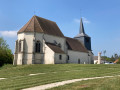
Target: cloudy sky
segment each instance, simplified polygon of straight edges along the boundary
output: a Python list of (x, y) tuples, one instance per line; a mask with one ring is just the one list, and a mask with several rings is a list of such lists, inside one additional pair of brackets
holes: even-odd
[(34, 14), (41, 17), (51, 20), (56, 22), (65, 36), (72, 37), (76, 36), (79, 32), (80, 22), (80, 18), (83, 17), (85, 31), (92, 39), (92, 49), (94, 54), (97, 55), (97, 53), (102, 51), (105, 50), (107, 51), (105, 55), (110, 56), (115, 53), (120, 54), (120, 0), (0, 0), (0, 37), (2, 37), (6, 40), (13, 52), (14, 52), (15, 45), (15, 41), (17, 38), (17, 32)]

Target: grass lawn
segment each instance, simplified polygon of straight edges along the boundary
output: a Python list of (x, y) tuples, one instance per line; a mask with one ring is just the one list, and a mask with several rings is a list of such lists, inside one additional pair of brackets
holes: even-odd
[(85, 81), (77, 82), (74, 83), (61, 86), (49, 89), (50, 90), (120, 90), (120, 77), (112, 77), (114, 78), (109, 78), (99, 79), (89, 80)]
[[(66, 80), (82, 78), (92, 77), (101, 76), (119, 75), (120, 73), (120, 65), (92, 65), (83, 64), (85, 65), (77, 64), (64, 64), (48, 65), (44, 65), (40, 64), (42, 65), (28, 65), (18, 66), (6, 65), (0, 68), (0, 78), (6, 78), (8, 79), (0, 80), (0, 90), (8, 89), (9, 90), (13, 90), (25, 88), (36, 86), (37, 86), (50, 83)], [(46, 73), (44, 74), (40, 74), (32, 76), (29, 76), (29, 74), (35, 74), (37, 73)], [(82, 81), (82, 83), (85, 82), (85, 83), (88, 81)], [(93, 80), (93, 81), (97, 82), (94, 80)], [(101, 78), (100, 80), (102, 80)], [(89, 81), (91, 81), (90, 79)], [(103, 80), (104, 82), (104, 79)], [(77, 86), (77, 83), (76, 84)]]

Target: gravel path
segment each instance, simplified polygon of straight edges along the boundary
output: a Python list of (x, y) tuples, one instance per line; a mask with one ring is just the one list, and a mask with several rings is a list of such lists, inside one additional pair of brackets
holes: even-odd
[(5, 78), (0, 78), (0, 80), (7, 79)]
[[(62, 86), (63, 85), (72, 83), (85, 80), (89, 80), (96, 79), (105, 78), (116, 77), (114, 76), (104, 76), (102, 77), (98, 77), (86, 78), (76, 79), (63, 81), (49, 84), (43, 85), (38, 86), (24, 89), (22, 90), (43, 90), (55, 87)], [(120, 75), (116, 75), (116, 76), (120, 76)]]

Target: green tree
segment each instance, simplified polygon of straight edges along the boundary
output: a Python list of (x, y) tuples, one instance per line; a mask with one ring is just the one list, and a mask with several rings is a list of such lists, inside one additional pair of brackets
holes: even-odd
[(4, 39), (0, 37), (0, 66), (1, 66), (5, 64), (12, 64), (13, 62), (13, 56), (12, 52), (9, 48), (9, 46)]
[(114, 54), (114, 56), (115, 60), (119, 58), (118, 54)]
[(112, 54), (111, 61), (115, 61), (115, 58), (113, 56)]

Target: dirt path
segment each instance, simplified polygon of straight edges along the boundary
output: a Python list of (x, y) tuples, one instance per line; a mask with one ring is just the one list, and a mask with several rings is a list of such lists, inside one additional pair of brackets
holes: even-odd
[(0, 78), (0, 80), (7, 79), (5, 78)]
[[(63, 85), (72, 83), (85, 80), (89, 80), (96, 79), (105, 78), (116, 77), (114, 76), (104, 76), (102, 77), (97, 77), (87, 78), (75, 79), (63, 81), (54, 83), (46, 84), (47, 85), (42, 85), (34, 87), (23, 89), (24, 90), (43, 90), (55, 87), (62, 86)], [(120, 75), (116, 75), (116, 76), (120, 76)]]

